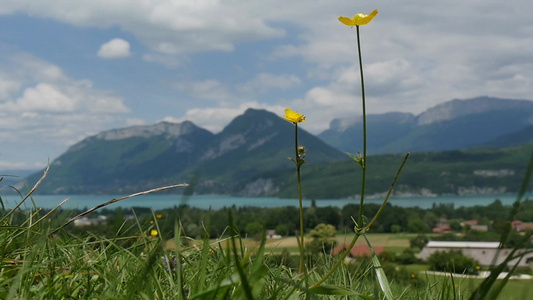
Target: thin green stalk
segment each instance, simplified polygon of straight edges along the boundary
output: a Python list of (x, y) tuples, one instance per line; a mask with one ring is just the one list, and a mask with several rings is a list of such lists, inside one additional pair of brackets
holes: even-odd
[(322, 279), (311, 286), (310, 288), (314, 288), (320, 285), (326, 281), (336, 270), (341, 264), (350, 252), (353, 247), (360, 236), (365, 234), (371, 227), (375, 222), (385, 207), (402, 170), (410, 154), (411, 153), (407, 153), (395, 176), (387, 194), (381, 206), (378, 211), (369, 224), (362, 229), (357, 231), (360, 227), (356, 227), (356, 233), (350, 244), (347, 248), (342, 254), (336, 263), (330, 270)]
[(359, 32), (359, 26), (356, 26), (358, 54), (359, 60), (360, 71), (361, 83), (362, 101), (363, 127), (363, 158), (361, 164), (362, 172), (361, 194), (358, 220), (358, 224), (356, 225), (359, 229), (363, 227), (363, 207), (365, 194), (366, 180), (366, 173), (367, 151), (367, 133), (366, 110), (365, 91), (363, 70), (362, 61)]
[(319, 286), (327, 280), (337, 269), (348, 255), (359, 237), (364, 232), (362, 231), (363, 225), (363, 207), (365, 194), (366, 180), (366, 172), (367, 150), (367, 133), (366, 108), (363, 68), (359, 34), (359, 27), (357, 24), (356, 29), (358, 53), (361, 81), (363, 120), (363, 156), (360, 164), (362, 168), (361, 194), (358, 220), (355, 229), (355, 235), (347, 249), (343, 253), (337, 262), (323, 278), (311, 286), (311, 288)]
[(326, 281), (329, 277), (331, 277), (338, 268), (344, 261), (357, 241), (360, 235), (357, 231), (354, 237), (349, 245), (344, 251), (340, 258), (337, 261), (334, 266), (330, 269), (326, 275), (322, 277), (319, 281), (310, 286), (310, 289), (316, 288)]
[(348, 255), (360, 236), (370, 229), (383, 210), (392, 192), (399, 175), (409, 156), (408, 152), (398, 171), (381, 206), (375, 216), (367, 226), (363, 227), (363, 207), (365, 194), (366, 180), (367, 145), (367, 137), (366, 104), (362, 58), (359, 33), (359, 26), (356, 26), (358, 54), (361, 80), (363, 125), (363, 156), (360, 162), (362, 169), (361, 194), (358, 221), (355, 227), (355, 235), (348, 247), (342, 254), (330, 271), (317, 282), (309, 288), (316, 288), (326, 281), (338, 268), (343, 262)]
[(410, 154), (409, 152), (408, 152), (405, 157), (396, 174), (390, 187), (382, 204), (377, 212), (373, 218), (363, 230), (363, 232), (364, 232), (368, 231), (375, 222), (384, 209), (393, 190), (397, 180)]
[(299, 246), (300, 254), (299, 275), (303, 274), (304, 268), (305, 255), (304, 244), (304, 228), (303, 205), (302, 195), (301, 180), (301, 165), (302, 165), (298, 149), (298, 126), (295, 122), (295, 149), (297, 172), (298, 189), (299, 203), (300, 225), (300, 235)]
[[(86, 215), (91, 213), (96, 210), (101, 208), (123, 200), (134, 197), (148, 194), (156, 192), (163, 191), (180, 187), (185, 187), (189, 185), (184, 183), (183, 184), (179, 184), (163, 187), (153, 189), (117, 198), (111, 200), (102, 204), (100, 204), (84, 212), (83, 212), (72, 218), (62, 225), (51, 232), (51, 234), (54, 234), (71, 223), (80, 218)], [(44, 175), (43, 178), (44, 180)]]

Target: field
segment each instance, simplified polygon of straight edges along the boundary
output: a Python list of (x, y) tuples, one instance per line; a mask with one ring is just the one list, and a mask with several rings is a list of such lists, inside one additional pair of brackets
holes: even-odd
[[(533, 280), (511, 280), (507, 282), (500, 295), (497, 299), (506, 300), (522, 300), (533, 299), (532, 293), (533, 291)], [(470, 292), (482, 282), (482, 279), (478, 279), (454, 278), (456, 290), (460, 299), (470, 295)], [(434, 285), (439, 288), (442, 288), (443, 278), (442, 276), (425, 275), (421, 274), (428, 283), (430, 285)]]
[[(405, 234), (368, 234), (367, 236), (373, 246), (383, 246), (387, 251), (398, 252), (405, 248), (409, 247), (409, 239), (413, 235)], [(293, 237), (286, 237), (279, 239), (268, 239), (266, 246), (267, 250), (275, 253), (280, 252), (286, 249), (291, 253), (297, 254), (298, 250), (297, 239)], [(338, 245), (343, 244), (349, 244), (354, 236), (349, 234), (342, 234), (335, 237)], [(367, 244), (362, 237), (357, 241), (356, 245), (363, 244)], [(247, 239), (247, 245), (252, 246), (256, 244), (256, 242)]]

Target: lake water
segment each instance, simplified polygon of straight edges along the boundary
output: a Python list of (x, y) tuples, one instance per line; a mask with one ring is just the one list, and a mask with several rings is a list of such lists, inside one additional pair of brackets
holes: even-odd
[[(453, 204), (456, 208), (462, 206), (488, 205), (498, 198), (505, 205), (511, 205), (516, 199), (516, 195), (491, 195), (426, 197), (389, 199), (389, 203), (395, 206), (429, 208), (434, 204)], [(199, 195), (190, 197), (185, 203), (192, 207), (217, 209), (234, 205), (238, 207), (246, 206), (269, 207), (298, 206), (298, 199), (292, 199), (235, 197), (219, 195)], [(70, 198), (62, 207), (66, 209), (76, 208), (80, 209), (93, 207), (124, 195), (35, 195), (33, 199), (37, 207), (48, 209), (55, 207), (66, 198)], [(175, 207), (183, 203), (182, 195), (168, 194), (152, 194), (126, 199), (106, 207), (107, 208), (116, 208), (147, 207), (156, 210)], [(316, 205), (321, 207), (326, 206), (342, 207), (347, 204), (358, 204), (360, 199), (332, 199), (330, 200), (316, 200)], [(6, 208), (13, 207), (22, 198), (12, 195), (2, 196), (2, 200)], [(22, 206), (22, 208), (32, 208), (33, 204), (30, 198)], [(381, 203), (382, 199), (367, 199), (364, 203)], [(304, 200), (304, 206), (310, 206), (311, 200)]]

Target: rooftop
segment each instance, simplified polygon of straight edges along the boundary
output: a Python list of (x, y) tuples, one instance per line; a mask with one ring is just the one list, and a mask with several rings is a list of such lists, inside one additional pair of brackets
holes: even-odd
[(431, 248), (498, 248), (499, 246), (499, 242), (472, 242), (468, 241), (464, 242), (460, 241), (429, 241), (426, 247)]

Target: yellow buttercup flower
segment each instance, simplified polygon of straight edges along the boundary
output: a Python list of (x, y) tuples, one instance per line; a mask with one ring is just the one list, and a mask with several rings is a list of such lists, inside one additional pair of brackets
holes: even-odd
[(361, 13), (357, 14), (352, 18), (341, 16), (338, 17), (339, 21), (348, 26), (356, 26), (365, 25), (369, 23), (378, 13), (378, 10), (376, 9), (368, 15)]
[(288, 108), (286, 109), (285, 110), (285, 114), (284, 118), (289, 121), (295, 124), (297, 123), (304, 122), (305, 122), (305, 116), (299, 113)]
[(152, 229), (150, 232), (150, 235), (154, 237), (158, 235), (158, 231), (156, 229)]

